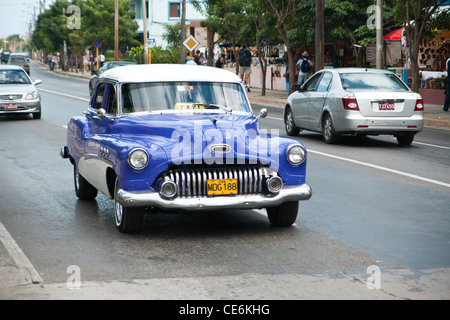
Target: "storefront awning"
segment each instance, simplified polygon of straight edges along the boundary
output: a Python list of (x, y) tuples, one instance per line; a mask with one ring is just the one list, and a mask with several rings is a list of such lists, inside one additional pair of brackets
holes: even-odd
[(402, 36), (403, 30), (402, 28), (395, 30), (389, 33), (383, 37), (383, 40), (402, 40)]

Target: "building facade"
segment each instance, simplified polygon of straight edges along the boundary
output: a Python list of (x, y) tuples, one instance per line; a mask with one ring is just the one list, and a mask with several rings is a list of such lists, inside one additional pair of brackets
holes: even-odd
[[(182, 1), (171, 0), (132, 0), (130, 4), (131, 6), (131, 10), (136, 12), (135, 19), (139, 26), (138, 33), (139, 33), (141, 42), (143, 42), (143, 34), (144, 30), (143, 19), (144, 15), (143, 8), (143, 2), (145, 1), (145, 13), (149, 43), (151, 42), (166, 49), (168, 42), (162, 38), (165, 31), (164, 25), (174, 25), (181, 22), (182, 6)], [(203, 14), (196, 10), (191, 1), (186, 0), (186, 26), (188, 34), (192, 34), (200, 43), (199, 47), (205, 47), (206, 45), (205, 32), (200, 30), (200, 21), (205, 20), (205, 16)], [(197, 1), (200, 5), (204, 5), (204, 1)], [(196, 36), (197, 32), (200, 38)], [(191, 28), (191, 22), (193, 26)]]

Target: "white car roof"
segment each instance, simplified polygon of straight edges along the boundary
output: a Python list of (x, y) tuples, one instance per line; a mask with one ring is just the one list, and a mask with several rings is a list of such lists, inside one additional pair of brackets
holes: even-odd
[(353, 68), (349, 67), (351, 68), (338, 68), (332, 69), (330, 70), (335, 70), (339, 73), (366, 73), (364, 72), (373, 73), (391, 73), (391, 71), (382, 69), (366, 68)]
[(21, 67), (16, 65), (1, 65), (0, 68), (0, 70), (20, 70), (24, 71), (25, 70)]
[(222, 69), (214, 67), (195, 65), (167, 64), (147, 64), (143, 65), (134, 65), (117, 67), (104, 72), (99, 79), (110, 79), (115, 81), (128, 83), (131, 82), (137, 83), (148, 82), (163, 82), (186, 81), (215, 82), (220, 82), (239, 83), (241, 80), (235, 73)]

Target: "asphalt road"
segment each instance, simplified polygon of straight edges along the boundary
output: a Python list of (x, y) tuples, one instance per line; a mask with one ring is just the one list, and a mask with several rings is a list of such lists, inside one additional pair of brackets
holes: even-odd
[[(114, 224), (112, 201), (101, 194), (92, 202), (78, 201), (73, 190), (73, 170), (69, 161), (60, 158), (59, 150), (65, 143), (66, 125), (70, 117), (81, 114), (87, 107), (89, 99), (87, 81), (51, 74), (33, 63), (31, 75), (44, 81), (39, 87), (43, 103), (42, 120), (34, 120), (30, 117), (0, 117), (0, 223), (8, 233), (0, 234), (3, 245), (0, 249), (0, 278), (19, 262), (4, 255), (10, 242), (17, 245), (42, 281), (40, 286), (20, 283), (2, 291), (0, 280), (0, 297), (8, 299), (32, 298), (45, 299), (94, 298), (195, 299), (450, 299), (449, 207), (450, 173), (450, 131), (427, 128), (417, 136), (411, 147), (400, 147), (392, 137), (346, 138), (338, 145), (326, 145), (319, 134), (302, 132), (298, 138), (308, 149), (307, 183), (313, 187), (313, 198), (301, 203), (296, 225), (289, 228), (272, 228), (262, 210), (197, 213), (147, 214), (141, 233), (133, 235), (119, 233)], [(285, 135), (280, 109), (269, 107), (269, 117), (261, 121), (261, 127)], [(73, 265), (81, 272), (81, 290), (68, 290), (68, 283)], [(368, 284), (373, 266), (379, 267), (382, 282), (379, 288), (371, 290)], [(255, 114), (261, 106), (254, 105)]]

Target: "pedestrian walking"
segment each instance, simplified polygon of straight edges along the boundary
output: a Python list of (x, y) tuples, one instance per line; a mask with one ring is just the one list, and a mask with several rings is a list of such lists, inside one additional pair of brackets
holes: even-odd
[(308, 54), (305, 50), (302, 54), (302, 59), (298, 60), (296, 64), (296, 68), (298, 69), (298, 84), (302, 85), (308, 78), (311, 72), (313, 63), (308, 59)]
[(443, 108), (444, 111), (448, 112), (450, 104), (450, 57), (446, 62), (446, 69), (447, 73), (446, 82), (446, 97)]
[(246, 44), (243, 44), (242, 48), (239, 50), (238, 54), (239, 70), (239, 74), (242, 81), (243, 79), (245, 86), (246, 86), (248, 91), (250, 92), (250, 75), (251, 71), (252, 55), (250, 50), (248, 49)]
[(193, 54), (193, 59), (197, 65), (201, 65), (200, 54), (200, 50), (197, 50), (195, 54), (194, 56)]
[(223, 67), (225, 63), (225, 54), (221, 54), (219, 58), (217, 60), (215, 66), (218, 68), (223, 68)]
[(100, 67), (102, 67), (105, 61), (105, 57), (102, 52), (99, 56), (99, 59)]

